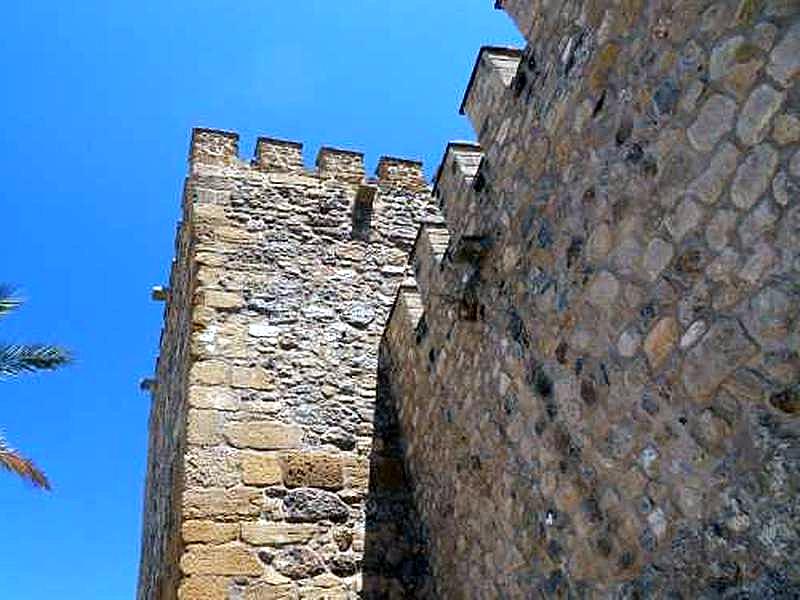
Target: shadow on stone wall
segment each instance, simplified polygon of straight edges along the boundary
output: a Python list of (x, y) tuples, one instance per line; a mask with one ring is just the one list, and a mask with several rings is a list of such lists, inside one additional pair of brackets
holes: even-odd
[(426, 527), (416, 509), (410, 479), (403, 463), (404, 445), (398, 420), (396, 404), (390, 390), (388, 359), (382, 347), (378, 370), (372, 453), (370, 459), (370, 481), (366, 508), (365, 547), (363, 561), (363, 597), (368, 599), (435, 598), (428, 560), (428, 535)]

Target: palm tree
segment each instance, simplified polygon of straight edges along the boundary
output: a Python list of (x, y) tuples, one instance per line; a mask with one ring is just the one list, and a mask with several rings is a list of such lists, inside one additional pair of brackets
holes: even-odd
[[(53, 370), (69, 363), (71, 359), (69, 352), (60, 347), (41, 344), (0, 344), (0, 379), (6, 379), (23, 373), (44, 370)], [(49, 490), (50, 484), (45, 474), (30, 460), (8, 445), (5, 439), (0, 434), (0, 466), (20, 476), (38, 487)], [(13, 295), (13, 290), (7, 286), (0, 286), (0, 318), (20, 306), (22, 301)]]

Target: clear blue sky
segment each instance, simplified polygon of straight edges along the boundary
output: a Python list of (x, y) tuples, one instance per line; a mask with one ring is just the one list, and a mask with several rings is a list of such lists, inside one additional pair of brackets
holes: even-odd
[(304, 141), (309, 164), (322, 143), (365, 151), (370, 170), (382, 154), (423, 158), (429, 175), (434, 172), (448, 139), (474, 139), (466, 120), (456, 113), (480, 44), (519, 44), (518, 34), (505, 14), (492, 9), (493, 0), (365, 0), (285, 2), (273, 0), (202, 1), (12, 0), (3, 3), (3, 35), (0, 39), (0, 222), (2, 226), (0, 281), (18, 285), (29, 302), (18, 312), (0, 323), (0, 340), (60, 342), (75, 351), (78, 363), (65, 371), (1, 382), (0, 426), (11, 443), (35, 459), (47, 471), (55, 488), (51, 494), (36, 491), (10, 475), (0, 472), (0, 599), (9, 600), (56, 598), (90, 600), (133, 598), (137, 573), (149, 397), (139, 392), (136, 383), (154, 369), (163, 307), (149, 300), (149, 287), (167, 280), (191, 126), (232, 129), (242, 134), (242, 155), (249, 157), (258, 134)]

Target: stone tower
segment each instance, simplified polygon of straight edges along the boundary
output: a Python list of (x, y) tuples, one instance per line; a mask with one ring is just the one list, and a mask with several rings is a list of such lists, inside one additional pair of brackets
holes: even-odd
[(192, 600), (276, 598), (796, 598), (800, 597), (800, 3), (795, 0), (497, 0), (526, 38), (525, 48), (481, 48), (460, 109), (473, 124), (477, 142), (450, 142), (437, 172), (431, 201), (417, 163), (382, 159), (376, 181), (364, 181), (361, 155), (323, 148), (313, 174), (303, 170), (298, 144), (260, 139), (252, 166), (238, 160), (235, 135), (196, 130), (154, 397), (140, 597)]
[[(350, 598), (366, 584), (413, 590), (424, 586), (425, 561), (405, 562), (415, 551), (401, 552), (394, 537), (381, 532), (381, 519), (397, 524), (405, 511), (402, 464), (389, 443), (373, 438), (378, 344), (419, 224), (428, 209), (430, 194), (419, 162), (385, 157), (380, 160), (376, 179), (365, 179), (362, 153), (322, 147), (314, 171), (304, 168), (300, 143), (260, 138), (252, 162), (239, 159), (237, 134), (197, 128), (192, 134), (190, 164), (168, 293), (152, 406), (139, 594), (140, 600), (181, 599)], [(373, 577), (364, 584), (362, 565)], [(376, 539), (365, 541), (365, 525)]]

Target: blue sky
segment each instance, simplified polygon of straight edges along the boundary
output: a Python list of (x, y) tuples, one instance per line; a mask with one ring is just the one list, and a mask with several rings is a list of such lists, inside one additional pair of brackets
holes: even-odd
[(55, 491), (43, 494), (8, 474), (0, 473), (0, 598), (11, 600), (58, 598), (89, 600), (133, 598), (137, 573), (149, 397), (139, 392), (136, 383), (154, 369), (163, 306), (149, 301), (149, 287), (167, 280), (191, 126), (232, 129), (242, 134), (242, 155), (249, 157), (258, 134), (303, 141), (309, 165), (321, 144), (363, 150), (371, 170), (382, 153), (423, 159), (431, 176), (449, 139), (474, 139), (466, 120), (456, 113), (480, 44), (519, 44), (518, 34), (504, 13), (492, 9), (492, 0), (365, 0), (286, 2), (271, 0), (203, 1), (11, 0), (3, 4), (3, 35), (0, 39), (0, 201), (3, 247), (0, 256), (0, 281), (17, 285), (28, 300), (22, 310), (0, 322), (0, 340), (60, 342), (74, 350), (78, 362), (68, 370), (1, 382), (0, 427), (10, 441), (46, 469)]

